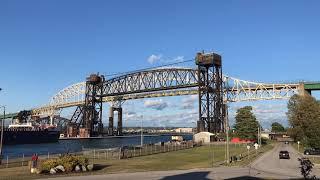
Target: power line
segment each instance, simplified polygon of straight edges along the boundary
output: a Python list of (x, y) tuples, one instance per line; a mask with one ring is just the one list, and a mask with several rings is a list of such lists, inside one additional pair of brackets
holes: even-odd
[(143, 71), (150, 70), (150, 69), (154, 69), (163, 67), (175, 65), (184, 63), (194, 61), (194, 59), (190, 59), (188, 60), (182, 61), (171, 63), (161, 65), (157, 66), (147, 67), (149, 68), (144, 68), (136, 70), (124, 72), (114, 73), (105, 75), (105, 77), (108, 77), (120, 75), (132, 73)]

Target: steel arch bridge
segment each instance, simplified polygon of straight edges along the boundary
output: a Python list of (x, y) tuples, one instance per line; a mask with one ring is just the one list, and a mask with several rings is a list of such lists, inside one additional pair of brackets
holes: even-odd
[(198, 94), (199, 98), (199, 119), (197, 123), (198, 132), (205, 131), (216, 133), (225, 132), (228, 127), (226, 118), (227, 114), (227, 102), (231, 102), (257, 100), (280, 99), (287, 98), (298, 92), (299, 84), (271, 84), (246, 81), (223, 75), (222, 72), (222, 61), (220, 55), (213, 53), (205, 53), (203, 52), (196, 55), (195, 62), (197, 69), (189, 68), (180, 68), (174, 67), (160, 68), (138, 71), (118, 76), (106, 80), (104, 76), (93, 74), (88, 77), (86, 81), (72, 85), (59, 92), (53, 97), (48, 105), (38, 108), (32, 110), (32, 114), (38, 116), (50, 116), (52, 124), (54, 115), (59, 115), (60, 110), (67, 107), (77, 106), (76, 110), (68, 124), (77, 129), (81, 137), (85, 137), (99, 135), (103, 133), (102, 115), (103, 102), (113, 102), (110, 108), (108, 132), (109, 135), (114, 135), (114, 111), (118, 111), (118, 124), (116, 132), (117, 135), (122, 135), (122, 104), (125, 100), (155, 97), (186, 95)]
[[(105, 81), (103, 85), (103, 91), (97, 94), (101, 96), (104, 102), (126, 101), (126, 100), (147, 98), (173, 96), (191, 95), (198, 94), (198, 69), (172, 67), (174, 68), (169, 68), (153, 69), (145, 71), (136, 72), (119, 76)], [(279, 84), (262, 83), (247, 81), (223, 75), (223, 82), (224, 102), (254, 101), (259, 100), (289, 99), (293, 95), (298, 93), (299, 87), (299, 83)], [(49, 104), (32, 110), (33, 115), (46, 116), (58, 115), (61, 109), (76, 106), (82, 106), (85, 102), (86, 82), (81, 82), (69, 86), (60, 91), (51, 98)]]

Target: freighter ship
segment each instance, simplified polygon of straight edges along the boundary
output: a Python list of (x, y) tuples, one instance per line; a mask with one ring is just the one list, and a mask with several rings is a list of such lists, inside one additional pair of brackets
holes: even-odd
[[(16, 119), (15, 123), (10, 124), (8, 128), (4, 128), (3, 137), (3, 144), (11, 145), (18, 144), (31, 144), (46, 143), (50, 143), (57, 142), (59, 138), (60, 133), (56, 125), (50, 124), (43, 124), (37, 123), (33, 121), (27, 121), (24, 117), (23, 119), (23, 115), (19, 113), (21, 115), (18, 115), (18, 119)], [(24, 119), (23, 121), (21, 120)], [(1, 133), (1, 128), (0, 131)]]

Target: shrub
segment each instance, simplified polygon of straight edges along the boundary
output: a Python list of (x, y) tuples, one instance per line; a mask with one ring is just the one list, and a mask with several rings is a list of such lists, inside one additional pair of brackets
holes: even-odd
[(55, 167), (59, 165), (58, 161), (56, 160), (58, 159), (50, 159), (46, 160), (41, 163), (41, 167), (42, 171), (50, 171), (50, 169)]
[(72, 172), (75, 168), (78, 165), (87, 166), (88, 164), (88, 159), (82, 156), (78, 156), (67, 154), (59, 157), (60, 158), (44, 160), (41, 164), (41, 170), (44, 171), (50, 171), (51, 168), (55, 168), (56, 166), (61, 165), (64, 167), (66, 172)]
[(89, 159), (82, 156), (78, 156), (78, 164), (83, 166), (87, 166), (89, 164), (88, 160)]

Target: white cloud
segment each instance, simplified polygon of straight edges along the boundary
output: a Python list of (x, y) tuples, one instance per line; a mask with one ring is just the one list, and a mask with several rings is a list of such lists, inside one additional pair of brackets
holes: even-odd
[(135, 112), (129, 111), (131, 112), (127, 112), (125, 115), (128, 119), (132, 119), (132, 118), (136, 117), (137, 114)]
[(288, 123), (286, 115), (287, 108), (285, 103), (269, 103), (269, 102), (264, 104), (262, 103), (258, 103), (239, 105), (239, 104), (231, 106), (230, 109), (229, 116), (231, 125), (232, 123), (233, 125), (235, 121), (234, 117), (236, 116), (236, 110), (240, 108), (245, 106), (246, 105), (251, 105), (253, 108), (253, 112), (257, 119), (261, 124), (264, 128), (270, 128), (271, 124), (274, 122), (278, 122), (287, 127)]
[(168, 103), (163, 101), (162, 99), (159, 99), (155, 100), (146, 100), (144, 103), (144, 107), (149, 108), (155, 109), (158, 110), (162, 110), (168, 107)]
[[(172, 98), (149, 99), (141, 100), (131, 101), (132, 103), (124, 104), (126, 105), (125, 109), (128, 111), (125, 115), (124, 123), (128, 123), (132, 126), (140, 126), (140, 120), (143, 119), (144, 126), (149, 126), (168, 127), (172, 126), (177, 127), (187, 127), (196, 126), (196, 122), (199, 118), (197, 105), (198, 101), (198, 95), (191, 95), (193, 96), (188, 96)], [(285, 113), (287, 110), (286, 103), (274, 102), (269, 103), (269, 101), (265, 103), (263, 102), (256, 102), (230, 103), (229, 110), (229, 119), (230, 125), (234, 125), (236, 112), (237, 109), (246, 106), (246, 105), (253, 106), (253, 111), (257, 118), (260, 122), (264, 128), (270, 128), (270, 125), (274, 122), (278, 122), (287, 127), (287, 118)], [(154, 109), (159, 111), (145, 111), (146, 108)], [(169, 108), (171, 110), (172, 107), (172, 111), (168, 111)]]
[(179, 62), (184, 61), (184, 56), (178, 56), (173, 59), (171, 60), (174, 62)]
[(198, 112), (193, 110), (191, 111), (186, 111), (188, 112), (183, 111), (178, 113), (172, 114), (156, 114), (144, 116), (145, 123), (147, 123), (151, 125), (151, 126), (166, 127), (188, 127), (195, 126), (195, 122), (197, 121), (198, 117)]
[(194, 109), (195, 102), (198, 100), (198, 96), (196, 95), (192, 95), (190, 96), (189, 96), (183, 99), (182, 100), (181, 108), (184, 109)]
[(152, 55), (148, 57), (147, 61), (151, 64), (157, 63), (156, 62), (161, 60), (162, 56), (161, 54), (157, 55), (153, 54)]
[(154, 64), (158, 62), (165, 63), (181, 62), (184, 61), (184, 56), (177, 56), (173, 58), (163, 58), (162, 54), (153, 54), (149, 56), (147, 60), (149, 63), (150, 64)]

